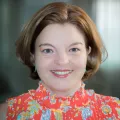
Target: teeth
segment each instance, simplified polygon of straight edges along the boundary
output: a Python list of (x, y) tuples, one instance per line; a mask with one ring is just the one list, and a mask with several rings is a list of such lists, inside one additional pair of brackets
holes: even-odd
[(59, 72), (51, 71), (55, 73), (55, 74), (62, 75), (68, 74), (72, 71), (63, 72)]

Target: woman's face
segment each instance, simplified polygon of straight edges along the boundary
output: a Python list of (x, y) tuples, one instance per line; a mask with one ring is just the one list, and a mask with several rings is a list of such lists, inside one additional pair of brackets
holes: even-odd
[(42, 81), (46, 86), (48, 88), (51, 90), (58, 91), (65, 91), (74, 89), (80, 87), (81, 81), (82, 78), (86, 69), (87, 53), (85, 45), (85, 40), (83, 35), (74, 25), (66, 23), (64, 24), (53, 24), (49, 25), (43, 29), (43, 30), (39, 35), (36, 40), (35, 47), (35, 55), (34, 53), (35, 64), (38, 74)]

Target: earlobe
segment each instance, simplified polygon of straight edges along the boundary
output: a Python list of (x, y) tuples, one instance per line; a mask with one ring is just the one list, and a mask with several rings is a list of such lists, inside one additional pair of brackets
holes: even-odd
[(91, 52), (91, 47), (89, 45), (88, 54), (88, 56)]

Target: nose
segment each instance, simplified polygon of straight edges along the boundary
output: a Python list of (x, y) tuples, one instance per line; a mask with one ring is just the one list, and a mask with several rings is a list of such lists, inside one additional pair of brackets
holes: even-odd
[(64, 65), (69, 63), (69, 56), (65, 53), (60, 53), (62, 54), (57, 54), (56, 56), (55, 63), (59, 65)]

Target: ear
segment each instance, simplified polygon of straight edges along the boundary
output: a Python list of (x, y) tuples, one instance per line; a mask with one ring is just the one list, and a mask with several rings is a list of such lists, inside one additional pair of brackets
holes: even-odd
[(87, 51), (88, 56), (91, 52), (91, 48), (90, 45)]
[(35, 58), (33, 53), (30, 53), (30, 60), (33, 65), (35, 65)]

